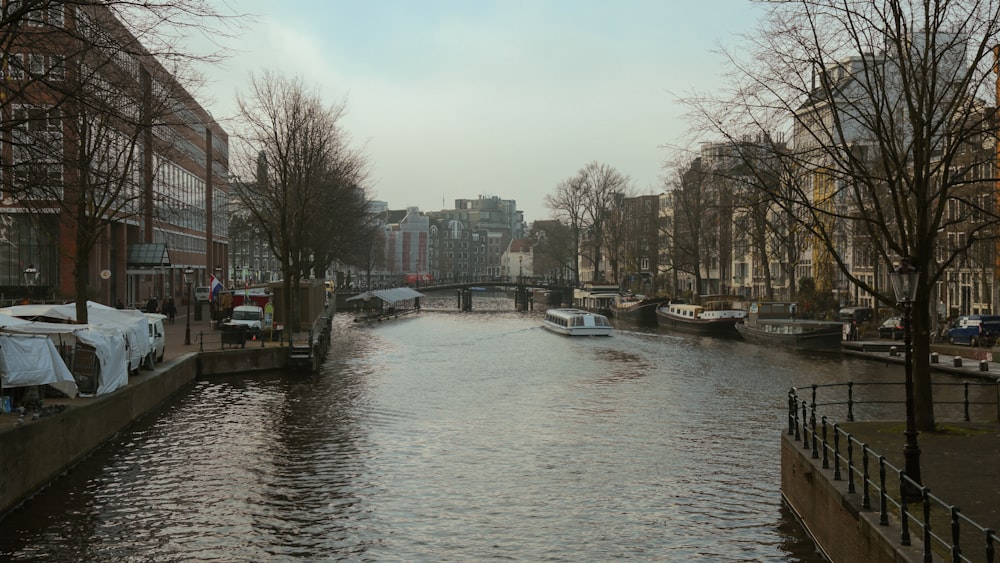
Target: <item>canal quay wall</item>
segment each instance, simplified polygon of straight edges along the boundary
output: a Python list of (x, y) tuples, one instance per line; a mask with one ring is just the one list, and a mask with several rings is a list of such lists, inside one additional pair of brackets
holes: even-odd
[(781, 442), (781, 489), (783, 498), (827, 558), (834, 562), (864, 561), (870, 563), (923, 562), (922, 548), (914, 547), (921, 543), (915, 538), (911, 546), (899, 545), (900, 527), (893, 522), (888, 525), (880, 525), (878, 511), (863, 510), (861, 493), (848, 493), (847, 480), (835, 481), (822, 468), (820, 461), (812, 459), (810, 450), (804, 450), (791, 436), (783, 435)]
[[(836, 480), (834, 470), (823, 468), (822, 456), (814, 458), (814, 450), (805, 448), (795, 437), (783, 431), (781, 441), (781, 493), (784, 500), (814, 540), (819, 550), (830, 560), (836, 562), (862, 561), (876, 563), (924, 562), (924, 547), (918, 531), (910, 526), (911, 546), (903, 546), (900, 541), (902, 531), (895, 513), (891, 515), (887, 524), (881, 524), (877, 498), (872, 500), (873, 508), (863, 508), (862, 484), (856, 483), (856, 492), (850, 493), (848, 478)], [(965, 379), (978, 379), (987, 382), (1000, 381), (1000, 364), (996, 363), (991, 350), (934, 343), (932, 347), (931, 370)], [(928, 476), (944, 478), (957, 473), (948, 463), (973, 466), (982, 465), (981, 470), (992, 476), (993, 457), (987, 465), (970, 455), (934, 455), (934, 451), (926, 451), (923, 460), (926, 482), (930, 481)], [(902, 346), (883, 342), (851, 342), (844, 345), (845, 354), (888, 363), (904, 364), (905, 359), (901, 351)], [(972, 489), (956, 497), (954, 489), (949, 491), (949, 501), (971, 504), (970, 499), (985, 492), (970, 484)], [(899, 434), (897, 446), (902, 447), (903, 437)], [(933, 561), (943, 560), (934, 553)], [(944, 467), (928, 466), (933, 462)]]
[[(45, 399), (45, 404), (65, 404), (67, 408), (57, 414), (15, 425), (16, 414), (0, 415), (0, 517), (4, 516), (143, 416), (153, 411), (197, 377), (282, 369), (288, 361), (288, 347), (272, 346), (186, 353), (139, 375), (130, 377), (127, 386), (109, 394), (61, 401)], [(166, 330), (178, 330), (174, 324)]]

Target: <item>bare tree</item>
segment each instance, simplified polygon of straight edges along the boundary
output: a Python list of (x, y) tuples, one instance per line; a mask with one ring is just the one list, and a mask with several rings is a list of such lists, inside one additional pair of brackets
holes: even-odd
[[(700, 130), (734, 143), (751, 135), (761, 138), (754, 152), (770, 149), (787, 170), (781, 189), (768, 192), (774, 204), (784, 208), (821, 252), (813, 256), (814, 271), (823, 272), (825, 262), (885, 304), (895, 304), (895, 298), (852, 272), (846, 239), (863, 234), (876, 261), (888, 264), (905, 258), (921, 272), (915, 300), (914, 317), (915, 399), (918, 429), (933, 430), (934, 419), (929, 366), (929, 311), (935, 285), (948, 267), (976, 242), (995, 238), (997, 217), (993, 199), (980, 197), (985, 187), (992, 186), (997, 133), (992, 105), (996, 95), (993, 50), (1000, 27), (1000, 14), (991, 0), (957, 2), (890, 0), (874, 3), (797, 0), (772, 4), (761, 29), (747, 38), (747, 47), (730, 56), (733, 90), (722, 96), (689, 99)], [(773, 131), (788, 133), (794, 146), (782, 153), (771, 140)], [(960, 224), (966, 236), (941, 239)]]
[[(588, 259), (593, 266), (597, 277), (601, 277), (598, 271), (601, 265), (607, 235), (615, 228), (612, 223), (615, 210), (625, 196), (629, 195), (630, 185), (629, 178), (608, 165), (592, 161), (579, 171), (577, 175), (562, 182), (556, 188), (556, 192), (546, 197), (546, 203), (559, 219), (565, 219), (576, 238), (577, 256)], [(587, 252), (580, 251), (585, 240), (588, 246)]]
[(291, 330), (297, 330), (298, 288), (301, 280), (310, 275), (314, 268), (325, 268), (337, 253), (363, 238), (365, 226), (369, 220), (364, 187), (365, 163), (359, 152), (351, 149), (339, 124), (345, 110), (344, 104), (325, 106), (318, 94), (308, 92), (301, 79), (287, 79), (266, 71), (261, 77), (251, 79), (249, 95), (239, 97), (240, 116), (245, 124), (246, 153), (242, 158), (246, 167), (255, 166), (261, 152), (265, 155), (269, 170), (266, 183), (249, 192), (237, 184), (237, 192), (262, 228), (271, 249), (281, 266), (284, 290), (282, 307), (287, 312)]
[(571, 266), (575, 284), (580, 282), (579, 269), (581, 242), (582, 235), (585, 229), (585, 202), (582, 179), (578, 176), (562, 181), (556, 186), (555, 193), (546, 195), (545, 200), (546, 204), (553, 212), (556, 218), (561, 220), (569, 229), (570, 245), (573, 257)]
[[(4, 139), (11, 147), (11, 154), (3, 159), (5, 193), (16, 205), (34, 215), (37, 227), (58, 238), (60, 229), (73, 244), (59, 246), (65, 262), (72, 265), (78, 322), (86, 323), (91, 255), (111, 225), (132, 219), (153, 208), (155, 195), (148, 190), (153, 173), (153, 151), (166, 155), (172, 150), (170, 142), (158, 133), (184, 121), (181, 116), (190, 92), (200, 81), (189, 70), (193, 61), (218, 61), (216, 54), (195, 55), (176, 46), (192, 32), (204, 33), (225, 18), (204, 2), (73, 1), (25, 0), (5, 3), (0, 18), (0, 44), (3, 48), (3, 66), (7, 76), (0, 99)], [(58, 216), (58, 230), (44, 227)]]
[(576, 281), (578, 240), (574, 235), (571, 229), (558, 220), (534, 221), (530, 236), (534, 243), (532, 248), (533, 262), (533, 271), (537, 274), (543, 273), (560, 282), (565, 281), (567, 271), (572, 272)]

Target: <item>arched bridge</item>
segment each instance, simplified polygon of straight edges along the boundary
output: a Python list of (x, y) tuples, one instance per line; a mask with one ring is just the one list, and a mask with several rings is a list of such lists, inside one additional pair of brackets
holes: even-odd
[[(422, 293), (457, 291), (459, 296), (458, 306), (463, 310), (472, 310), (472, 294), (474, 289), (499, 288), (516, 289), (515, 305), (518, 310), (528, 310), (532, 305), (528, 290), (536, 289), (560, 292), (563, 302), (571, 302), (573, 294), (573, 287), (556, 283), (540, 283), (536, 280), (482, 280), (472, 281), (422, 284), (409, 287)], [(337, 310), (352, 310), (346, 305), (346, 300), (361, 292), (355, 291), (346, 292), (339, 289), (336, 295)]]
[(410, 286), (416, 290), (422, 292), (455, 290), (479, 288), (507, 288), (528, 287), (535, 289), (554, 290), (568, 292), (572, 295), (572, 286), (563, 285), (548, 283), (538, 283), (534, 281), (502, 280), (492, 280), (490, 281), (476, 281), (422, 284), (417, 286)]

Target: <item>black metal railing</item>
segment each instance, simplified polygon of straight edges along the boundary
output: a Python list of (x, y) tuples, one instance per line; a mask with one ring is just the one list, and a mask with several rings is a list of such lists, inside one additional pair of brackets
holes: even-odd
[(207, 350), (220, 350), (236, 348), (259, 347), (263, 348), (272, 338), (267, 330), (262, 331), (258, 334), (245, 329), (245, 327), (223, 327), (208, 332), (200, 331), (196, 338), (201, 352)]
[[(799, 396), (799, 389), (793, 387), (788, 393), (788, 433), (816, 460), (820, 460), (823, 470), (832, 470), (834, 481), (842, 481), (846, 476), (848, 493), (855, 494), (860, 485), (862, 509), (872, 510), (872, 498), (877, 496), (880, 525), (889, 526), (889, 514), (894, 513), (898, 518), (900, 529), (900, 545), (911, 546), (911, 527), (921, 535), (923, 546), (923, 561), (931, 562), (935, 551), (952, 562), (995, 561), (995, 550), (1000, 537), (994, 530), (982, 526), (963, 514), (960, 509), (931, 493), (930, 489), (909, 478), (901, 468), (895, 466), (835, 423), (830, 424), (826, 415), (817, 415), (819, 407), (846, 406), (847, 421), (854, 421), (854, 405), (898, 403), (903, 401), (880, 399), (858, 402), (854, 397), (854, 387), (867, 386), (902, 385), (902, 383), (849, 383), (811, 385), (809, 400)], [(970, 405), (992, 405), (1000, 410), (1000, 384), (993, 382), (958, 382), (954, 383), (933, 383), (934, 386), (962, 386), (964, 398), (960, 401), (935, 401), (935, 404), (960, 404), (966, 421), (970, 420)], [(991, 387), (997, 390), (994, 401), (970, 401), (969, 387)], [(818, 401), (818, 392), (845, 388), (845, 397), (840, 400)], [(920, 505), (916, 513), (909, 508), (911, 503)], [(940, 534), (935, 530), (949, 530), (947, 535)], [(877, 474), (872, 473), (873, 463), (877, 468)]]

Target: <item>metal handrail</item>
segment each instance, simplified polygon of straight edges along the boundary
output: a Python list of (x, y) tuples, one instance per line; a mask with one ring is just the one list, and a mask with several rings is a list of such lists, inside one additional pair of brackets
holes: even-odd
[[(811, 451), (812, 459), (822, 459), (822, 469), (830, 469), (831, 462), (835, 482), (843, 480), (842, 465), (847, 472), (848, 493), (856, 493), (855, 479), (860, 479), (862, 490), (862, 509), (872, 510), (872, 494), (878, 497), (879, 524), (886, 527), (889, 523), (889, 512), (894, 511), (898, 514), (900, 527), (900, 545), (911, 546), (910, 526), (919, 529), (923, 543), (923, 561), (931, 563), (935, 545), (955, 563), (978, 561), (965, 556), (962, 548), (963, 530), (971, 530), (982, 538), (980, 552), (988, 563), (994, 563), (996, 546), (1000, 536), (993, 530), (982, 526), (963, 514), (958, 506), (952, 505), (931, 493), (930, 489), (911, 479), (903, 470), (886, 461), (885, 457), (874, 453), (869, 447), (844, 430), (836, 423), (832, 424), (832, 444), (828, 435), (831, 427), (826, 416), (822, 414), (817, 422), (817, 407), (844, 404), (843, 402), (816, 403), (817, 390), (824, 387), (846, 386), (849, 390), (849, 420), (853, 420), (853, 388), (855, 383), (812, 385), (811, 402), (799, 398), (797, 387), (790, 390), (788, 400), (788, 435), (801, 442), (804, 450)], [(932, 520), (939, 524), (947, 521), (950, 539), (936, 533)], [(965, 382), (965, 420), (969, 420), (968, 382)], [(860, 470), (854, 457), (855, 445), (860, 446), (861, 466)], [(912, 513), (907, 503), (920, 502), (919, 514)], [(873, 458), (877, 464), (877, 476), (873, 477), (870, 470)], [(895, 477), (897, 486), (894, 490), (887, 476), (891, 473)], [(846, 439), (846, 453), (842, 450), (841, 439)], [(998, 383), (981, 383), (980, 385), (998, 386)], [(872, 401), (877, 403), (896, 402), (892, 401)]]
[[(903, 383), (891, 382), (846, 382), (842, 383), (816, 384), (809, 386), (811, 393), (811, 403), (814, 407), (846, 405), (846, 421), (855, 421), (854, 406), (858, 404), (903, 404), (906, 400), (877, 400), (855, 401), (854, 396), (854, 387), (901, 387)], [(1000, 382), (978, 381), (964, 381), (960, 382), (933, 382), (932, 387), (946, 388), (963, 387), (963, 398), (959, 401), (935, 398), (935, 405), (963, 405), (963, 421), (970, 421), (970, 407), (977, 405), (996, 405), (996, 417), (1000, 420)], [(972, 401), (969, 397), (969, 387), (991, 387), (997, 389), (996, 399), (989, 401)], [(840, 400), (817, 402), (817, 397), (819, 389), (829, 389), (832, 388), (846, 388), (846, 397)], [(792, 390), (797, 391), (798, 387)]]

